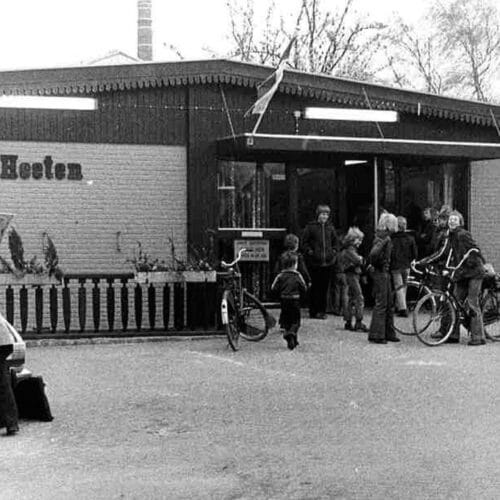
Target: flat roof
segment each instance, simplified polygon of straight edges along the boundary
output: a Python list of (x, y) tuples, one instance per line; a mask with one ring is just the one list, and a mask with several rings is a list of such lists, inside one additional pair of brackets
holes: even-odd
[(365, 158), (376, 156), (421, 157), (441, 159), (481, 160), (488, 159), (500, 159), (500, 141), (496, 143), (444, 141), (357, 137), (324, 136), (310, 135), (297, 135), (252, 133), (246, 133), (217, 139), (217, 151), (219, 158), (238, 159), (260, 158), (267, 155), (273, 158), (280, 157), (287, 159), (297, 158), (306, 153), (328, 153), (344, 156)]

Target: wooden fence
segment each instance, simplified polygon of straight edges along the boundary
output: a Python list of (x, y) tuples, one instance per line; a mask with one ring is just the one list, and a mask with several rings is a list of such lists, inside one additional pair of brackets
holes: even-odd
[(111, 274), (79, 275), (65, 275), (60, 284), (31, 284), (13, 283), (0, 286), (0, 309), (10, 323), (16, 327), (26, 339), (71, 335), (75, 336), (166, 335), (200, 335), (220, 333), (219, 303), (220, 293), (217, 282), (192, 282), (181, 281), (157, 283), (138, 283), (132, 274)]

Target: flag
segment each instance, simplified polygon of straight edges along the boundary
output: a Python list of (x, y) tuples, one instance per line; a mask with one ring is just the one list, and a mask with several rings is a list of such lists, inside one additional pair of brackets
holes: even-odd
[(264, 114), (271, 100), (283, 78), (284, 70), (290, 54), (292, 46), (296, 38), (293, 37), (283, 53), (276, 69), (265, 81), (258, 85), (257, 89), (258, 99), (247, 111), (244, 116), (246, 117), (250, 114)]

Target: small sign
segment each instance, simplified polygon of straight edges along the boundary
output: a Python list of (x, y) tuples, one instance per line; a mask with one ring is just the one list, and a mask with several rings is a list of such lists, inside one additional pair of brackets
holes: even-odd
[(251, 238), (249, 237), (258, 238), (262, 238), (263, 236), (263, 232), (261, 231), (242, 231), (241, 236), (245, 238)]
[(240, 249), (244, 248), (246, 250), (242, 255), (241, 261), (252, 261), (256, 262), (260, 261), (265, 262), (269, 262), (269, 240), (234, 240), (234, 247), (235, 257), (237, 256)]

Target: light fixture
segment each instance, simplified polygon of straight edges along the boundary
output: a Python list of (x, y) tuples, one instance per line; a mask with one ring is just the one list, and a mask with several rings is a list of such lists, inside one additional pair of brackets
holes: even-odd
[(345, 160), (344, 164), (347, 166), (352, 165), (362, 164), (366, 164), (368, 162), (365, 160)]
[(303, 117), (307, 119), (333, 120), (356, 121), (390, 122), (394, 122), (398, 121), (398, 113), (395, 111), (375, 110), (344, 108), (339, 108), (307, 107), (304, 111)]
[(46, 96), (32, 96), (2, 95), (0, 98), (0, 108), (20, 108), (43, 109), (79, 110), (97, 110), (97, 99), (91, 98), (64, 97)]

